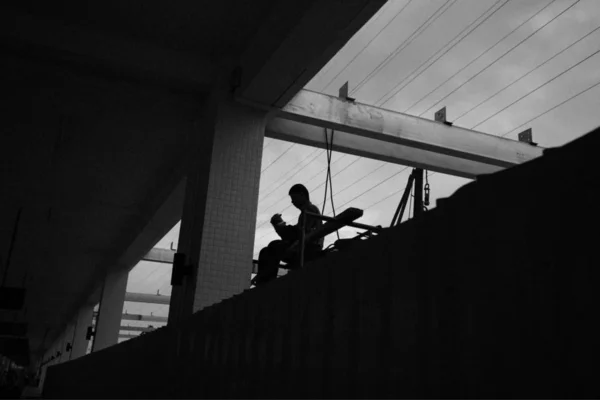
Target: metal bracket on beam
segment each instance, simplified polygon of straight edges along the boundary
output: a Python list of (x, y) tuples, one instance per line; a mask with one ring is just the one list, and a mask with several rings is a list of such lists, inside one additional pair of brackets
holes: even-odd
[(340, 86), (338, 97), (344, 100), (348, 101), (353, 102), (357, 99), (354, 98), (351, 98), (348, 96), (349, 92), (349, 83), (347, 80), (341, 88)]
[(518, 139), (520, 142), (524, 142), (537, 147), (537, 143), (533, 142), (532, 134), (532, 130), (533, 129), (529, 128), (524, 131), (520, 132), (518, 135)]
[(172, 286), (179, 286), (183, 284), (183, 277), (190, 275), (192, 270), (192, 266), (186, 263), (186, 258), (185, 254), (181, 253), (174, 253), (171, 283)]
[(434, 116), (435, 121), (444, 123), (446, 125), (451, 126), (454, 124), (451, 122), (447, 121), (446, 114), (446, 107), (443, 107), (443, 108), (437, 111)]

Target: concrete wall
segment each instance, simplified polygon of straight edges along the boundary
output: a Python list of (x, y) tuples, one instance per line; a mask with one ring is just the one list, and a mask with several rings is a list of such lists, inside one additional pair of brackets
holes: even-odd
[(72, 362), (49, 368), (44, 396), (49, 398), (102, 397), (138, 398), (291, 397), (410, 397), (465, 398), (596, 397), (600, 390), (598, 363), (599, 260), (595, 235), (600, 217), (593, 195), (600, 181), (600, 169), (590, 167), (600, 130), (541, 159), (467, 185), (435, 209), (350, 250), (313, 263), (304, 270), (286, 275), (266, 287), (248, 291), (200, 311), (182, 324), (167, 327)]

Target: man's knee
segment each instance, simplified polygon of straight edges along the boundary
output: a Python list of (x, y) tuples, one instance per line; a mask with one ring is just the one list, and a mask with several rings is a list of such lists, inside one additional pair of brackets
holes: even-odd
[(268, 248), (276, 248), (276, 249), (281, 247), (284, 243), (282, 240), (273, 240), (275, 241), (271, 241), (267, 247)]
[(269, 248), (267, 247), (265, 247), (261, 249), (259, 253), (259, 260), (265, 258), (263, 257), (268, 256), (269, 250)]

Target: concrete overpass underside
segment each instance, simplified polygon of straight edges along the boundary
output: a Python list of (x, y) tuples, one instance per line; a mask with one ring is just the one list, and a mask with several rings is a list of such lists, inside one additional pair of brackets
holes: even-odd
[[(5, 109), (3, 114), (1, 239), (3, 269), (7, 262), (9, 246), (14, 243), (5, 285), (26, 289), (25, 305), (18, 311), (0, 311), (0, 321), (28, 323), (27, 337), (32, 361), (38, 363), (72, 322), (82, 305), (98, 303), (104, 278), (108, 272), (127, 271), (181, 218), (187, 172), (199, 148), (210, 147), (206, 128), (211, 92), (231, 92), (266, 106), (283, 106), (385, 2), (381, 1), (260, 1), (246, 2), (237, 1), (160, 3), (107, 1), (102, 3), (65, 1), (57, 3), (8, 1), (2, 3), (0, 37), (3, 51), (2, 78)], [(14, 226), (18, 232), (13, 242)]]

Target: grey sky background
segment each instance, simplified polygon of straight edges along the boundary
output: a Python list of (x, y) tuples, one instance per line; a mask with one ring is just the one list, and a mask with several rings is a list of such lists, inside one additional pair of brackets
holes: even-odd
[[(533, 128), (534, 141), (545, 147), (560, 146), (600, 125), (600, 53), (600, 8), (600, 0), (390, 0), (307, 85), (307, 89), (335, 95), (342, 84), (349, 80), (352, 96), (360, 102), (432, 119), (435, 111), (446, 105), (449, 120), (460, 126), (513, 139), (524, 129)], [(325, 151), (266, 138), (264, 147), (254, 255), (276, 237), (268, 221), (274, 213), (282, 213), (284, 220), (294, 224), (299, 213), (289, 204), (288, 189), (293, 183), (304, 183), (311, 192), (311, 200), (321, 208), (326, 174), (326, 156)], [(351, 206), (363, 209), (365, 213), (360, 223), (388, 226), (406, 183), (410, 168), (333, 152), (332, 163), (334, 202), (338, 213)], [(141, 261), (130, 273), (128, 291), (150, 293), (170, 294), (170, 267)], [(440, 174), (430, 174), (432, 208), (436, 199), (448, 196), (469, 180)], [(167, 315), (168, 306), (126, 303), (125, 309), (131, 313)], [(178, 240), (179, 224), (156, 245), (167, 248)], [(354, 229), (343, 229), (340, 235), (350, 237), (358, 232)], [(328, 200), (325, 213), (331, 216), (332, 210)], [(330, 235), (326, 244), (334, 240), (335, 235)]]

